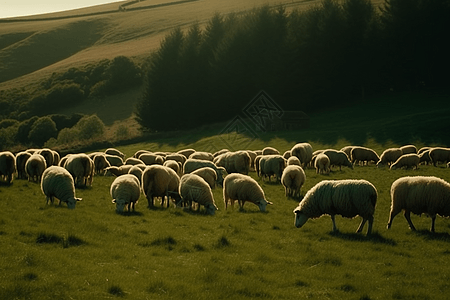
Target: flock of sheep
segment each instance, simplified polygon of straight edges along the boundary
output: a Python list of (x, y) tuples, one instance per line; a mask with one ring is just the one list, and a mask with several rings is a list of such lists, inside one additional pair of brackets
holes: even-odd
[[(256, 180), (248, 175), (250, 171), (256, 171), (261, 180), (274, 180), (284, 185), (286, 197), (300, 198), (300, 191), (306, 179), (304, 168), (314, 168), (318, 174), (328, 174), (332, 166), (353, 168), (355, 164), (364, 165), (372, 163), (380, 167), (387, 166), (391, 169), (402, 168), (417, 168), (420, 163), (432, 164), (445, 163), (450, 167), (450, 148), (423, 148), (418, 150), (412, 145), (387, 149), (380, 156), (372, 149), (356, 146), (348, 146), (338, 150), (330, 149), (314, 151), (309, 143), (299, 143), (283, 154), (271, 146), (258, 151), (245, 150), (232, 152), (224, 149), (213, 154), (188, 148), (175, 153), (153, 152), (141, 150), (125, 160), (125, 154), (111, 147), (104, 152), (70, 154), (61, 158), (56, 151), (49, 149), (31, 149), (15, 154), (8, 151), (0, 152), (0, 179), (8, 184), (12, 183), (14, 177), (39, 183), (48, 203), (58, 199), (72, 209), (80, 199), (75, 197), (75, 187), (92, 185), (94, 174), (116, 176), (110, 187), (110, 193), (117, 212), (134, 211), (136, 203), (143, 192), (150, 207), (155, 205), (155, 198), (161, 198), (161, 206), (168, 206), (173, 202), (178, 206), (190, 208), (203, 206), (207, 214), (214, 215), (217, 208), (212, 191), (217, 184), (223, 187), (224, 209), (238, 201), (241, 210), (246, 202), (254, 203), (262, 212), (272, 203), (267, 201), (263, 190)], [(294, 210), (296, 227), (302, 227), (309, 218), (317, 218), (326, 214), (330, 216), (336, 232), (335, 215), (351, 218), (361, 215), (362, 221), (356, 232), (361, 232), (368, 220), (367, 234), (371, 234), (377, 198), (377, 190), (373, 184), (365, 180), (323, 180), (309, 190)], [(403, 211), (411, 230), (416, 230), (410, 219), (410, 213), (418, 214), (427, 213), (432, 219), (431, 231), (434, 231), (436, 215), (450, 217), (450, 184), (437, 177), (414, 176), (398, 178), (391, 186), (391, 207), (388, 229), (397, 213)]]

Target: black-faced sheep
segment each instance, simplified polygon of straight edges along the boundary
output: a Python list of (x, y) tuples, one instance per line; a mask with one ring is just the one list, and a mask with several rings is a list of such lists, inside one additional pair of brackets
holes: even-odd
[(178, 191), (180, 180), (179, 176), (171, 168), (159, 165), (151, 165), (146, 168), (143, 173), (141, 182), (142, 190), (146, 197), (148, 201), (148, 206), (153, 208), (154, 204), (154, 197), (162, 197), (161, 206), (164, 206), (164, 199), (167, 198), (167, 208), (170, 204), (170, 197), (174, 199), (178, 202), (180, 199)]
[(291, 197), (295, 198), (300, 196), (301, 188), (304, 184), (306, 180), (306, 176), (304, 170), (298, 165), (288, 165), (284, 170), (281, 178), (281, 182), (285, 189), (285, 197)]
[(296, 156), (301, 161), (302, 165), (303, 169), (304, 168), (308, 165), (311, 160), (313, 155), (313, 151), (312, 146), (308, 143), (297, 143), (297, 144), (293, 146), (291, 150), (291, 154), (292, 156)]
[(333, 226), (333, 231), (337, 231), (335, 220), (335, 215), (341, 215), (347, 218), (352, 218), (358, 215), (363, 218), (356, 232), (361, 232), (366, 222), (369, 221), (367, 234), (371, 233), (373, 224), (375, 208), (377, 200), (377, 190), (371, 183), (365, 180), (326, 180), (320, 182), (307, 192), (303, 199), (294, 210), (295, 218), (295, 226), (298, 228), (302, 227), (309, 218), (318, 218), (325, 214), (330, 214)]
[(286, 166), (286, 160), (280, 155), (263, 155), (259, 161), (259, 173), (258, 175), (264, 179), (266, 175), (270, 182), (270, 179), (273, 174), (275, 176), (277, 181), (280, 181), (283, 173), (283, 171)]
[(75, 198), (75, 188), (73, 178), (71, 174), (64, 168), (59, 166), (51, 166), (42, 173), (41, 189), (45, 196), (48, 204), (49, 200), (53, 204), (55, 196), (59, 201), (59, 206), (63, 202), (67, 203), (69, 209), (74, 209), (77, 202), (82, 200), (79, 198)]
[(404, 167), (409, 168), (417, 169), (420, 162), (420, 156), (414, 153), (410, 153), (408, 154), (403, 155), (389, 167), (391, 168), (389, 169), (393, 170)]
[(110, 190), (110, 194), (112, 198), (112, 203), (116, 204), (116, 212), (123, 212), (126, 205), (129, 212), (135, 210), (135, 204), (137, 203), (140, 196), (140, 183), (136, 176), (131, 174), (126, 174), (116, 178), (111, 185)]
[(377, 167), (383, 167), (387, 165), (390, 165), (396, 161), (402, 154), (402, 150), (399, 148), (387, 148), (389, 149), (385, 149), (381, 155), (380, 158), (379, 162), (377, 163)]
[(4, 180), (5, 181), (9, 184), (11, 184), (13, 180), (14, 174), (16, 171), (16, 157), (9, 151), (3, 151), (5, 152), (0, 152), (0, 179)]
[(233, 207), (234, 202), (237, 200), (241, 209), (242, 209), (246, 201), (251, 202), (255, 204), (259, 207), (260, 211), (265, 212), (267, 204), (272, 204), (272, 202), (267, 201), (263, 190), (255, 180), (249, 176), (237, 173), (233, 173), (226, 176), (224, 181), (223, 188), (223, 196), (226, 209), (229, 201)]
[(432, 176), (415, 176), (413, 177), (402, 177), (393, 182), (390, 192), (391, 194), (391, 206), (390, 215), (387, 227), (389, 229), (395, 216), (403, 210), (406, 219), (411, 230), (416, 230), (411, 220), (410, 216), (411, 212), (417, 215), (424, 213), (431, 217), (432, 221), (431, 226), (431, 231), (435, 232), (435, 226), (436, 214), (445, 217), (450, 217), (450, 184), (442, 179)]
[(25, 168), (28, 177), (28, 181), (35, 182), (40, 182), (41, 180), (42, 175), (47, 167), (45, 159), (42, 155), (38, 154), (34, 154), (30, 156), (30, 157), (26, 162)]
[(184, 202), (189, 204), (187, 205), (192, 208), (192, 202), (198, 203), (198, 212), (200, 209), (201, 204), (206, 208), (206, 213), (213, 216), (218, 208), (215, 204), (212, 192), (210, 187), (206, 181), (201, 177), (195, 174), (191, 173), (192, 174), (186, 174), (181, 177), (179, 188), (179, 194)]
[(377, 153), (373, 150), (369, 148), (357, 146), (356, 146), (352, 148), (350, 157), (351, 157), (351, 162), (354, 164), (362, 164), (362, 165), (366, 164), (366, 165), (370, 163), (371, 162), (377, 163), (380, 159)]

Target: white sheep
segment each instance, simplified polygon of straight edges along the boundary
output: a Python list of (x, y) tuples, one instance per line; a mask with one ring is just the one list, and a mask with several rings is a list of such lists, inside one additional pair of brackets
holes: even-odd
[(145, 150), (138, 150), (134, 153), (133, 157), (135, 158), (139, 158), (140, 156), (141, 155), (145, 153), (152, 153), (151, 151)]
[(140, 196), (140, 183), (138, 179), (134, 175), (130, 174), (126, 174), (116, 178), (111, 185), (110, 190), (110, 194), (112, 198), (112, 203), (116, 203), (116, 212), (123, 212), (126, 205), (129, 212), (135, 210), (135, 204), (137, 203)]
[(92, 157), (92, 159), (94, 163), (94, 173), (99, 174), (104, 174), (107, 167), (112, 167), (106, 158), (105, 154), (101, 153), (102, 154), (97, 154)]
[(291, 154), (292, 156), (296, 156), (301, 161), (303, 169), (307, 167), (313, 156), (313, 151), (312, 146), (308, 143), (297, 143), (297, 144), (293, 146), (291, 150)]
[(93, 161), (89, 157), (89, 156), (83, 153), (74, 154), (69, 156), (64, 166), (69, 172), (73, 177), (76, 186), (86, 186), (91, 184), (92, 182), (91, 180), (93, 175), (94, 169), (94, 165)]
[(432, 221), (431, 226), (431, 231), (435, 232), (435, 220), (437, 214), (443, 217), (450, 217), (450, 184), (442, 179), (432, 176), (414, 176), (412, 177), (402, 177), (393, 182), (390, 192), (391, 194), (391, 206), (390, 215), (387, 227), (389, 229), (395, 216), (403, 210), (406, 219), (411, 230), (416, 230), (411, 220), (410, 214), (411, 212), (417, 215), (424, 213), (431, 217)]
[[(143, 170), (139, 165), (133, 165), (128, 172), (128, 174), (134, 175), (138, 180), (140, 184), (142, 178)], [(118, 176), (121, 177), (123, 176)]]
[(125, 166), (126, 165), (134, 165), (145, 164), (142, 160), (137, 158), (131, 157), (130, 157), (128, 158), (124, 161)]
[(377, 165), (378, 168), (382, 167), (386, 165), (390, 165), (396, 161), (402, 154), (402, 150), (399, 148), (389, 148), (384, 150), (380, 157), (380, 159)]
[(177, 154), (181, 154), (187, 158), (193, 153), (197, 151), (194, 149), (189, 148), (187, 149), (183, 149), (176, 152)]
[(286, 166), (286, 160), (280, 155), (264, 155), (260, 158), (259, 163), (259, 173), (258, 175), (264, 179), (267, 176), (270, 182), (270, 179), (273, 174), (275, 176), (277, 181), (280, 181), (284, 170)]
[(141, 182), (142, 190), (147, 199), (149, 208), (154, 206), (154, 197), (162, 197), (161, 205), (164, 206), (164, 198), (168, 199), (167, 200), (167, 208), (170, 204), (169, 197), (173, 198), (177, 201), (181, 200), (180, 199), (178, 191), (180, 179), (176, 172), (170, 168), (156, 164), (146, 167), (143, 173)]
[(431, 150), (423, 150), (419, 155), (419, 164), (425, 163), (424, 164), (426, 165), (431, 164), (432, 160), (431, 162), (430, 151)]
[(430, 150), (429, 154), (433, 164), (435, 167), (438, 163), (443, 162), (441, 163), (446, 163), (450, 161), (450, 148), (436, 147), (431, 149)]
[(171, 159), (170, 160), (166, 160), (162, 165), (168, 167), (172, 169), (180, 176), (182, 175), (182, 163)]
[(369, 148), (365, 147), (358, 146), (354, 146), (351, 151), (350, 153), (351, 161), (353, 164), (360, 164), (364, 165), (364, 164), (368, 165), (371, 161), (375, 163), (376, 165), (380, 159), (377, 153), (373, 150)]
[(217, 174), (215, 170), (209, 167), (203, 167), (191, 172), (191, 174), (195, 174), (201, 177), (207, 182), (211, 189), (213, 189), (215, 188), (215, 184), (217, 180)]
[(353, 170), (353, 165), (349, 159), (349, 158), (345, 152), (332, 149), (328, 149), (323, 151), (323, 154), (327, 155), (329, 157), (331, 166), (339, 166), (339, 170), (341, 171), (341, 167), (344, 166), (348, 167)]
[(186, 162), (187, 158), (184, 155), (176, 153), (173, 153), (166, 155), (165, 159), (166, 161), (171, 160), (177, 161), (178, 162), (182, 165)]
[(225, 153), (230, 152), (230, 150), (225, 148), (220, 150), (219, 150), (214, 153), (213, 152), (213, 156), (214, 158), (220, 155)]
[(42, 155), (38, 154), (34, 154), (30, 156), (30, 157), (26, 162), (25, 168), (28, 177), (28, 181), (35, 182), (40, 182), (43, 173), (47, 167), (45, 159)]
[(283, 154), (282, 156), (287, 160), (291, 157), (292, 157), (291, 152), (291, 150), (286, 150)]
[(187, 158), (196, 159), (209, 161), (213, 161), (214, 157), (212, 153), (200, 151), (197, 151), (193, 153)]
[(266, 147), (262, 149), (262, 155), (280, 155), (280, 152), (276, 149), (272, 147)]
[(314, 164), (316, 171), (317, 174), (329, 174), (330, 172), (330, 161), (329, 157), (325, 154), (324, 153), (320, 153), (315, 157)]
[(71, 174), (64, 168), (59, 166), (51, 166), (42, 173), (41, 189), (45, 196), (48, 204), (49, 200), (53, 204), (55, 196), (59, 201), (59, 206), (63, 202), (67, 203), (69, 209), (74, 209), (77, 202), (83, 200), (80, 198), (75, 198), (75, 188), (73, 178)]
[(43, 148), (45, 149), (41, 149), (35, 152), (36, 153), (41, 155), (45, 158), (47, 167), (54, 165), (54, 155), (52, 150), (47, 148)]
[(396, 160), (390, 167), (391, 170), (394, 170), (398, 168), (404, 168), (402, 167), (417, 169), (420, 162), (420, 156), (414, 153), (410, 153), (408, 154), (403, 155)]
[(115, 166), (119, 167), (125, 164), (122, 158), (116, 155), (106, 154), (105, 155), (106, 159), (107, 159), (111, 166)]
[(234, 173), (226, 176), (224, 180), (223, 187), (223, 196), (226, 209), (229, 201), (233, 207), (234, 201), (237, 200), (241, 209), (242, 209), (246, 201), (251, 202), (255, 204), (259, 207), (260, 211), (265, 212), (267, 204), (272, 204), (272, 202), (267, 201), (263, 190), (256, 181), (250, 176), (238, 173)]
[(216, 210), (218, 209), (215, 203), (211, 189), (207, 182), (203, 178), (198, 175), (192, 173), (190, 174), (186, 174), (181, 177), (179, 188), (179, 194), (184, 202), (189, 204), (189, 207), (192, 207), (192, 202), (198, 203), (198, 212), (200, 209), (200, 205), (204, 206), (207, 214), (214, 215)]
[(346, 146), (340, 149), (340, 151), (342, 151), (346, 153), (349, 158), (351, 157), (351, 153), (352, 149), (356, 146)]
[(26, 165), (26, 161), (31, 157), (31, 154), (29, 152), (23, 151), (16, 154), (16, 164), (17, 178), (20, 179), (27, 179), (27, 175), (25, 165)]
[(371, 183), (365, 180), (325, 180), (320, 182), (307, 192), (303, 199), (294, 210), (295, 218), (295, 226), (298, 228), (302, 227), (309, 218), (318, 218), (325, 214), (330, 214), (333, 226), (333, 232), (337, 231), (335, 220), (335, 215), (341, 215), (347, 218), (352, 218), (358, 215), (363, 218), (356, 232), (361, 232), (366, 222), (369, 221), (367, 235), (371, 233), (373, 224), (375, 208), (377, 200), (377, 190)]
[(299, 159), (295, 156), (292, 156), (288, 158), (287, 161), (286, 165), (288, 166), (291, 165), (296, 165), (301, 166), (301, 163)]
[(150, 153), (145, 153), (141, 155), (140, 154), (139, 159), (146, 165), (151, 165), (156, 164), (163, 165), (165, 160), (163, 156)]
[(11, 184), (13, 180), (14, 174), (16, 171), (16, 157), (9, 151), (3, 151), (5, 152), (0, 152), (0, 178), (4, 179), (8, 184)]
[(126, 155), (119, 150), (114, 148), (109, 148), (107, 149), (106, 149), (104, 153), (106, 154), (118, 156), (123, 159), (124, 159), (125, 156)]
[(402, 155), (414, 153), (412, 154), (418, 154), (418, 151), (415, 145), (406, 145), (401, 147), (400, 146), (400, 150), (402, 150)]
[(116, 177), (126, 174), (128, 174), (129, 170), (134, 166), (131, 165), (123, 165), (119, 167), (115, 166), (107, 167), (105, 170), (105, 176), (118, 176)]
[(197, 169), (204, 167), (210, 167), (214, 169), (216, 171), (217, 175), (217, 179), (216, 183), (220, 185), (221, 186), (223, 185), (224, 175), (225, 177), (227, 173), (225, 169), (226, 168), (216, 166), (213, 162), (203, 160), (193, 159), (188, 159), (183, 166), (183, 174), (187, 174), (192, 172)]
[(257, 156), (256, 152), (251, 150), (246, 150), (246, 151), (250, 158), (250, 169), (248, 170), (255, 171), (255, 159)]
[(285, 168), (281, 177), (281, 182), (285, 189), (285, 197), (300, 197), (301, 188), (304, 184), (306, 180), (306, 176), (304, 170), (298, 165), (290, 165)]
[(235, 152), (228, 152), (220, 155), (213, 159), (216, 166), (225, 168), (228, 174), (233, 173), (239, 173), (247, 175), (249, 171), (250, 167), (250, 157), (247, 151), (239, 151)]

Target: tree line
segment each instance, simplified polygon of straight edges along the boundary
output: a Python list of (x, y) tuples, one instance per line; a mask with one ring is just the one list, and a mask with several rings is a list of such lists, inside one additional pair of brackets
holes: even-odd
[(236, 116), (259, 91), (264, 90), (285, 110), (302, 110), (308, 112), (352, 104), (369, 96), (393, 90), (398, 91), (436, 88), (440, 89), (448, 87), (450, 59), (448, 55), (450, 48), (446, 40), (447, 30), (450, 26), (450, 5), (448, 0), (387, 0), (379, 7), (375, 7), (370, 0), (347, 0), (343, 1), (323, 0), (320, 4), (305, 11), (295, 10), (288, 13), (283, 6), (275, 8), (264, 6), (245, 13), (219, 14), (214, 15), (204, 27), (194, 23), (186, 32), (177, 27), (163, 39), (159, 49), (151, 54), (144, 75), (144, 93), (136, 108), (137, 119), (143, 127), (153, 131), (160, 131), (192, 128), (206, 124), (228, 120)]

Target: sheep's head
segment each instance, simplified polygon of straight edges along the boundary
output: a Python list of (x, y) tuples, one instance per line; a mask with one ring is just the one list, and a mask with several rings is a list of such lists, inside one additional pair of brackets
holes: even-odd
[(82, 199), (80, 198), (74, 198), (76, 197), (69, 199), (67, 202), (67, 204), (69, 209), (75, 209), (76, 204), (78, 201), (82, 201)]
[(267, 200), (263, 198), (263, 199), (256, 201), (255, 204), (258, 205), (259, 208), (261, 212), (265, 212), (266, 208), (267, 205), (270, 204), (268, 205), (273, 205), (273, 203), (268, 201)]
[(206, 213), (210, 215), (214, 215), (216, 210), (218, 210), (217, 206), (213, 203), (208, 203), (206, 204), (205, 205)]
[(120, 212), (119, 213), (123, 212), (125, 207), (128, 204), (124, 201), (119, 199), (113, 199), (112, 202), (116, 204), (116, 212)]
[(295, 215), (295, 226), (298, 228), (300, 228), (307, 222), (308, 218), (299, 208), (297, 208), (293, 211)]

